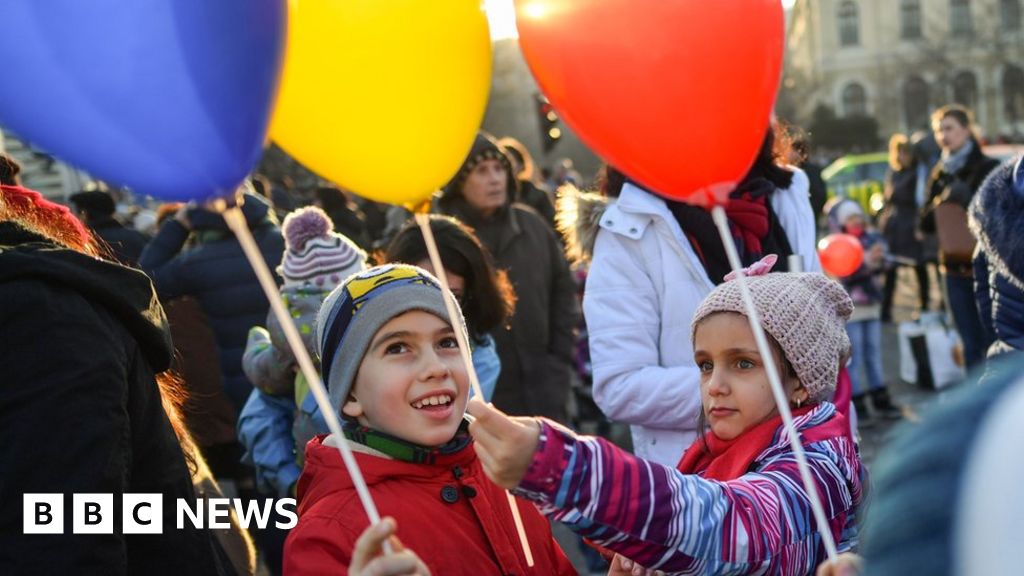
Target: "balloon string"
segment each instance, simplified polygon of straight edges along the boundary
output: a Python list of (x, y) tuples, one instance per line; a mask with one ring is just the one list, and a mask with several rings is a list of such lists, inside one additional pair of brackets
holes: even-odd
[[(432, 266), (441, 285), (450, 322), (454, 330), (474, 395), (478, 396), (482, 401), (486, 402), (471, 358), (470, 349), (465, 333), (458, 327), (461, 323), (454, 296), (449, 289), (447, 278), (430, 224), (429, 214), (421, 212), (416, 212), (415, 219), (422, 232)], [(506, 491), (508, 501), (523, 552), (525, 556), (529, 567), (534, 567), (534, 560), (532, 552), (515, 498), (510, 492)]]
[[(348, 444), (344, 439), (338, 416), (331, 406), (326, 390), (292, 319), (285, 307), (275, 281), (252, 235), (242, 211), (237, 205), (226, 209), (222, 208), (222, 214), (227, 224), (237, 237), (245, 255), (254, 271), (288, 342), (330, 431), (338, 440), (338, 449), (355, 488), (372, 526), (380, 523), (380, 517), (361, 472)], [(393, 550), (389, 542), (385, 541), (383, 545), (386, 554), (392, 554)]]
[(788, 399), (784, 391), (772, 351), (769, 346), (752, 298), (734, 240), (730, 231), (726, 214), (723, 206), (717, 205), (712, 208), (712, 216), (722, 239), (731, 265), (735, 273), (747, 313), (748, 319), (767, 373), (776, 404), (789, 438), (790, 445), (795, 457), (803, 484), (807, 492), (814, 517), (829, 559), (833, 563), (838, 555), (835, 542), (819, 496), (818, 489), (813, 480), (801, 442), (793, 421)]

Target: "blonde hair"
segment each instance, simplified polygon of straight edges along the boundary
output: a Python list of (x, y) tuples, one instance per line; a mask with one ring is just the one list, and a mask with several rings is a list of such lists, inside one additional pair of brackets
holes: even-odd
[(899, 171), (909, 167), (903, 165), (900, 161), (900, 153), (905, 151), (910, 152), (912, 148), (907, 136), (903, 134), (895, 134), (889, 139), (888, 149), (889, 153), (888, 158), (889, 167), (894, 171)]

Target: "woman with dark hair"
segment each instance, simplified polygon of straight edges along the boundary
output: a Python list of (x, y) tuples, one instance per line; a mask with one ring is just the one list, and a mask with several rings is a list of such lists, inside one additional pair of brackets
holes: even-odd
[(902, 134), (895, 134), (889, 140), (889, 172), (886, 177), (885, 188), (886, 204), (880, 216), (880, 227), (891, 254), (900, 258), (886, 269), (881, 315), (882, 322), (890, 321), (898, 269), (903, 266), (915, 269), (919, 290), (921, 311), (929, 308), (929, 294), (930, 286), (927, 268), (923, 258), (923, 245), (917, 234), (919, 211), (921, 201), (918, 197), (918, 162), (908, 138)]
[(974, 195), (985, 179), (998, 165), (998, 161), (985, 155), (973, 132), (971, 112), (958, 104), (939, 108), (932, 116), (932, 126), (935, 137), (942, 149), (941, 159), (931, 173), (927, 188), (929, 196), (922, 213), (921, 231), (937, 234), (939, 245), (939, 265), (945, 282), (946, 294), (955, 324), (963, 342), (966, 365), (972, 367), (982, 361), (992, 339), (983, 328), (974, 294), (973, 255), (975, 242), (968, 227), (966, 211)]
[[(472, 357), (486, 400), (490, 402), (501, 370), (501, 365), (491, 332), (500, 329), (513, 314), (515, 302), (515, 294), (505, 271), (495, 269), (490, 255), (470, 229), (453, 218), (435, 215), (430, 217), (430, 223), (449, 285), (459, 302), (472, 340)], [(388, 247), (385, 257), (386, 262), (413, 264), (437, 275), (430, 261), (423, 235), (416, 222), (410, 222), (396, 236)]]
[[(631, 424), (634, 451), (639, 457), (674, 466), (698, 433), (700, 371), (694, 362), (689, 330), (695, 308), (731, 270), (718, 232), (705, 208), (659, 197), (609, 169), (602, 185), (609, 203), (598, 210), (591, 206), (575, 220), (577, 229), (566, 232), (592, 246), (592, 260), (584, 296), (584, 309), (590, 341), (595, 401), (610, 419)], [(783, 271), (791, 254), (800, 257), (804, 271), (821, 271), (815, 250), (815, 218), (810, 205), (807, 179), (803, 171), (783, 164), (789, 153), (781, 140), (776, 147), (775, 130), (769, 128), (753, 166), (729, 198), (726, 211), (745, 266), (768, 254), (777, 254)]]
[[(113, 262), (97, 246), (93, 237), (66, 208), (47, 202), (40, 194), (20, 187), (0, 187), (0, 326), (0, 363), (4, 368), (0, 394), (0, 504), (0, 573), (219, 574), (234, 573), (224, 550), (234, 548), (237, 572), (250, 574), (254, 568), (251, 547), (239, 533), (218, 543), (226, 533), (186, 526), (174, 530), (177, 498), (191, 504), (217, 486), (211, 482), (203, 485), (205, 466), (178, 417), (167, 371), (173, 354), (166, 318), (149, 279), (142, 272)], [(62, 534), (42, 536), (23, 533), (22, 504), (25, 493), (112, 493), (116, 503), (126, 493), (151, 493), (163, 496), (163, 513), (153, 522), (164, 527), (161, 536), (125, 534), (115, 519), (113, 535), (79, 535), (67, 528)]]
[(441, 212), (456, 217), (473, 229), (476, 235), (493, 256), (497, 267), (506, 271), (517, 295), (516, 311), (506, 329), (496, 330), (493, 334), (501, 362), (501, 371), (494, 395), (494, 403), (504, 411), (514, 414), (540, 414), (567, 424), (574, 340), (573, 333), (577, 317), (575, 286), (561, 245), (553, 229), (533, 210), (514, 203), (517, 185), (510, 160), (495, 140), (485, 133), (480, 133), (459, 171), (443, 190), (437, 204)]

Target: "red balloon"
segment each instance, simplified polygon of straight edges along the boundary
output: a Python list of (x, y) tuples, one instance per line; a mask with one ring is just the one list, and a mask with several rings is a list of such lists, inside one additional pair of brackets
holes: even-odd
[(854, 235), (836, 233), (825, 237), (818, 244), (818, 252), (822, 268), (828, 273), (837, 277), (843, 277), (848, 276), (857, 270), (863, 261), (863, 248), (860, 242)]
[(562, 118), (598, 155), (639, 182), (665, 196), (703, 205), (721, 202), (746, 173), (760, 148), (775, 100), (783, 60), (784, 26), (782, 2), (771, 0), (516, 0), (519, 44), (535, 78)]

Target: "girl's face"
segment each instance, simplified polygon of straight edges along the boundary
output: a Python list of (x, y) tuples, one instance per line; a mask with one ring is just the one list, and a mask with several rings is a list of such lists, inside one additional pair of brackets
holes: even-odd
[[(750, 428), (778, 414), (766, 371), (747, 318), (737, 313), (715, 313), (704, 319), (697, 327), (694, 339), (695, 361), (701, 371), (701, 391), (704, 414), (712, 432), (721, 440), (732, 440)], [(807, 392), (800, 387), (797, 378), (789, 377), (782, 380), (788, 399), (806, 401)], [(781, 358), (776, 358), (776, 365), (781, 369)]]
[(432, 314), (420, 311), (410, 311), (395, 317), (383, 326), (374, 337), (362, 361), (349, 399), (342, 408), (344, 415), (357, 419), (360, 424), (422, 446), (433, 447), (443, 445), (454, 437), (462, 420), (468, 400), (468, 380), (453, 329), (449, 324)]

